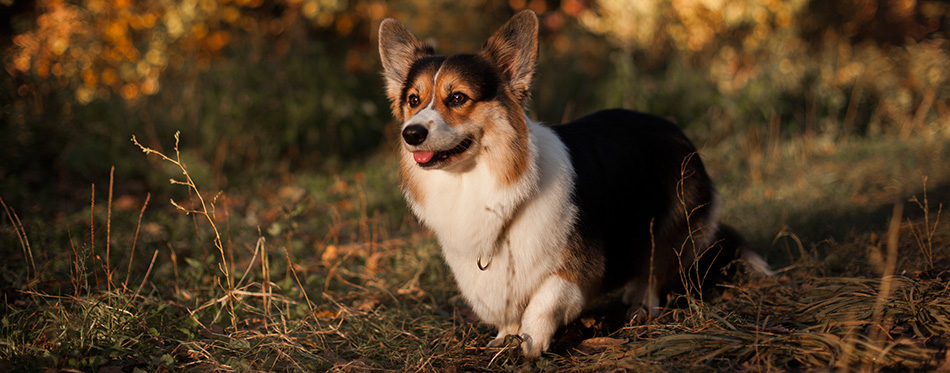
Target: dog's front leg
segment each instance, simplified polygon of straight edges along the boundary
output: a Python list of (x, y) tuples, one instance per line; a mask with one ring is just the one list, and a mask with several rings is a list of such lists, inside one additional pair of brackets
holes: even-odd
[(578, 285), (556, 275), (550, 275), (542, 284), (531, 298), (523, 315), (521, 328), (522, 346), (526, 358), (531, 359), (538, 358), (542, 352), (546, 351), (557, 328), (571, 321), (583, 310), (585, 302), (583, 293)]

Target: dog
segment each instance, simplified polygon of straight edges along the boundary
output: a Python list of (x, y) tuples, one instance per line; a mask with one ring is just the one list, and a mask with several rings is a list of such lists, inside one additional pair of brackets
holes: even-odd
[(479, 317), (499, 331), (488, 347), (503, 345), (507, 335), (519, 336), (524, 355), (531, 360), (547, 350), (557, 329), (573, 320), (594, 300), (609, 291), (623, 286), (623, 301), (655, 315), (667, 295), (678, 291), (702, 291), (724, 278), (724, 271), (743, 245), (740, 235), (717, 220), (717, 194), (694, 146), (675, 124), (655, 116), (619, 109), (601, 111), (564, 125), (546, 126), (529, 119), (526, 114), (538, 52), (538, 18), (532, 10), (518, 12), (475, 53), (440, 56), (397, 21), (388, 17), (379, 26), (379, 46), (386, 94), (402, 130), (399, 157), (402, 190), (409, 207), (422, 224), (434, 232), (463, 297)]

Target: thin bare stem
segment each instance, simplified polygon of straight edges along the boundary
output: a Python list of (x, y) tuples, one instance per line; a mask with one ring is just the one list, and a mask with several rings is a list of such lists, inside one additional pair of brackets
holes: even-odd
[(269, 260), (263, 236), (259, 234), (259, 240), (261, 263), (263, 292), (266, 294), (264, 301), (265, 313), (267, 317), (265, 320), (269, 321), (271, 318), (271, 309), (270, 311), (272, 294), (269, 267)]
[(71, 279), (73, 283), (74, 291), (74, 295), (78, 296), (80, 292), (81, 284), (81, 279), (86, 277), (81, 273), (80, 262), (80, 256), (72, 237), (71, 230), (67, 230), (69, 242), (74, 255), (74, 259), (73, 263), (74, 265), (74, 274)]
[(148, 279), (158, 254), (158, 250), (156, 249), (153, 254), (150, 264), (142, 281), (134, 294), (133, 298), (136, 297), (144, 286)]
[[(311, 315), (314, 315), (314, 310), (314, 306), (301, 283), (294, 267), (288, 250), (286, 246), (283, 247), (287, 261), (287, 264), (297, 284), (307, 303)], [(318, 321), (315, 316), (314, 317), (314, 319), (317, 323)]]
[(912, 233), (918, 246), (928, 261), (928, 268), (934, 268), (933, 247), (933, 238), (936, 232), (941, 217), (943, 204), (938, 204), (938, 210), (932, 224), (931, 217), (927, 186), (928, 176), (922, 176), (923, 192), (923, 203), (915, 195), (911, 200), (924, 212), (924, 222), (922, 232), (918, 231), (917, 226), (908, 220)]
[(146, 199), (143, 205), (138, 218), (132, 245), (131, 250), (127, 272), (126, 278), (123, 283), (123, 287), (127, 289), (128, 280), (130, 276), (137, 240), (139, 234), (141, 222), (145, 211), (147, 206), (150, 199), (150, 193), (147, 193)]
[[(91, 197), (90, 220), (90, 245), (92, 252), (93, 256), (93, 260), (96, 260), (98, 257), (95, 252), (95, 243), (94, 236), (95, 238), (94, 223), (95, 194), (95, 185), (96, 184), (92, 183), (91, 188)], [(95, 276), (96, 282), (96, 287), (99, 288), (99, 283), (98, 272), (93, 265), (93, 272)]]
[[(655, 251), (656, 247), (654, 227), (655, 222), (655, 218), (651, 218), (649, 226), (651, 249), (650, 247), (649, 269), (647, 285), (647, 289), (650, 301), (647, 303), (652, 303), (654, 297), (657, 291), (657, 283), (654, 272), (655, 268)], [(648, 315), (659, 310), (649, 309), (647, 311)], [(647, 308), (660, 306), (657, 304), (648, 304)]]
[(0, 204), (4, 209), (8, 218), (13, 226), (21, 245), (21, 247), (24, 252), (24, 256), (30, 265), (34, 281), (37, 275), (36, 268), (28, 238), (22, 223), (14, 210), (6, 205), (2, 198), (0, 198)]
[[(209, 205), (202, 196), (186, 167), (181, 160), (179, 145), (180, 139), (180, 130), (174, 134), (175, 142), (174, 150), (175, 152), (175, 160), (169, 157), (160, 152), (141, 145), (133, 134), (131, 141), (141, 149), (145, 154), (157, 154), (163, 159), (177, 166), (181, 171), (186, 181), (181, 181), (170, 179), (170, 183), (178, 185), (184, 185), (194, 192), (201, 206), (201, 210), (189, 209), (185, 208), (171, 199), (172, 205), (187, 214), (203, 215), (210, 225), (214, 233), (214, 245), (219, 252), (222, 262), (219, 266), (219, 270), (223, 273), (227, 284), (226, 291), (229, 295), (234, 289), (234, 285), (230, 267), (227, 256), (224, 249), (221, 237), (214, 218), (214, 207), (213, 202)], [(237, 328), (237, 322), (234, 312), (233, 296), (228, 297), (229, 312), (231, 316), (233, 328)]]
[[(877, 297), (872, 312), (871, 320), (882, 323), (886, 321), (884, 311), (884, 307), (890, 298), (893, 286), (894, 276), (897, 261), (899, 237), (901, 224), (903, 213), (903, 203), (898, 202), (894, 207), (887, 234), (887, 253), (884, 270), (881, 280)], [(882, 330), (879, 326), (878, 328), (872, 328), (869, 338), (870, 343), (877, 342), (881, 335)], [(848, 359), (843, 359), (839, 367), (843, 370), (847, 369)]]
[[(691, 291), (701, 294), (701, 284), (696, 284), (690, 276), (690, 271), (693, 270), (697, 272), (696, 278), (700, 278), (698, 265), (699, 255), (699, 251), (697, 243), (697, 234), (702, 238), (701, 232), (704, 227), (693, 228), (692, 216), (700, 209), (708, 206), (704, 203), (697, 206), (690, 207), (687, 202), (686, 189), (686, 181), (693, 176), (693, 172), (688, 167), (691, 161), (698, 153), (694, 152), (686, 156), (681, 164), (680, 174), (676, 186), (676, 195), (681, 208), (685, 221), (687, 235), (678, 250), (673, 249), (678, 261), (679, 271), (679, 275), (684, 287), (688, 301), (691, 305), (694, 299), (690, 295)], [(694, 307), (689, 307), (690, 312), (693, 312)], [(691, 263), (683, 263), (687, 261)]]
[(112, 269), (110, 264), (111, 250), (111, 219), (113, 195), (114, 166), (111, 167), (110, 173), (109, 192), (107, 206), (107, 219), (106, 256), (105, 260), (107, 284), (107, 288), (110, 292), (113, 286), (112, 279)]
[(259, 250), (262, 250), (264, 243), (264, 237), (259, 237), (252, 257), (248, 264), (248, 265), (244, 273), (235, 286), (236, 288), (240, 288), (243, 284), (244, 281), (249, 273), (250, 273), (251, 269), (255, 263), (258, 255)]

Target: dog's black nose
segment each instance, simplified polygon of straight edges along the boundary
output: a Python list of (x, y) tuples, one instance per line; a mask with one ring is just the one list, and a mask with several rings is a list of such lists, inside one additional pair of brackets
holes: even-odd
[(425, 140), (427, 136), (428, 132), (426, 128), (421, 125), (409, 125), (402, 131), (402, 135), (406, 143), (414, 146), (422, 144)]

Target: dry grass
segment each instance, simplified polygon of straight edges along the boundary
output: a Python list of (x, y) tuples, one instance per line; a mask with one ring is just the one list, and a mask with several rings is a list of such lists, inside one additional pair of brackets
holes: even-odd
[[(370, 161), (365, 169), (328, 177), (303, 176), (246, 193), (218, 193), (211, 208), (176, 150), (176, 158), (160, 156), (185, 176), (183, 195), (168, 205), (149, 203), (151, 196), (94, 203), (69, 217), (57, 228), (39, 219), (24, 219), (3, 202), (2, 243), (21, 247), (2, 272), (12, 285), (4, 287), (5, 308), (0, 325), (0, 368), (150, 371), (468, 371), (495, 370), (638, 371), (703, 370), (816, 370), (950, 369), (950, 274), (942, 271), (950, 261), (950, 224), (940, 218), (947, 175), (935, 171), (929, 180), (906, 182), (893, 195), (905, 190), (922, 190), (890, 201), (910, 201), (899, 211), (880, 201), (875, 224), (840, 235), (807, 226), (735, 219), (767, 255), (786, 258), (774, 278), (743, 274), (715, 300), (689, 299), (685, 309), (668, 309), (649, 321), (628, 318), (614, 295), (559, 332), (551, 351), (535, 362), (522, 360), (515, 339), (505, 348), (481, 348), (493, 335), (491, 328), (478, 322), (459, 296), (432, 236), (411, 220), (395, 190), (392, 160), (384, 156)], [(725, 181), (727, 221), (759, 201), (756, 192), (768, 189), (813, 203), (823, 189), (787, 190), (783, 183), (835, 162), (874, 169), (848, 153), (844, 145), (834, 154), (819, 152), (778, 157), (783, 150), (770, 151), (777, 166), (761, 166), (766, 177), (743, 187), (740, 180)], [(879, 183), (870, 172), (861, 177), (839, 169), (841, 190), (862, 194), (862, 180)], [(946, 161), (946, 150), (927, 142), (917, 152)], [(835, 207), (864, 211), (860, 199)], [(105, 226), (106, 252), (95, 251)], [(715, 160), (721, 153), (713, 147), (704, 158)], [(752, 215), (784, 214), (781, 208), (771, 212), (757, 211)], [(826, 224), (855, 224), (865, 220), (845, 220)], [(886, 169), (882, 171), (902, 176), (906, 171)], [(725, 165), (710, 163), (714, 174)], [(805, 168), (789, 166), (804, 159)], [(784, 210), (801, 213), (807, 206)]]

